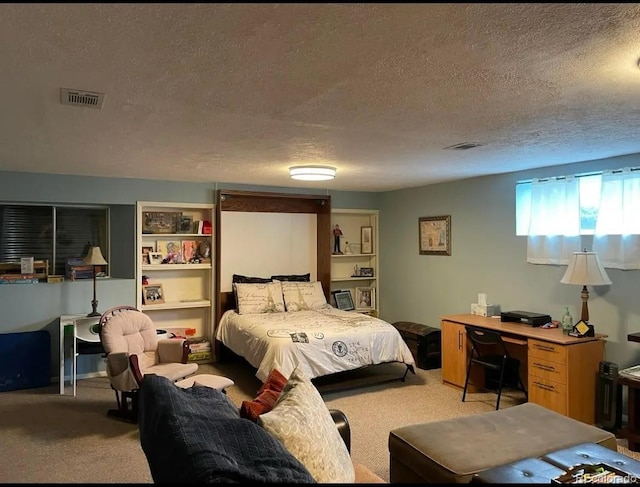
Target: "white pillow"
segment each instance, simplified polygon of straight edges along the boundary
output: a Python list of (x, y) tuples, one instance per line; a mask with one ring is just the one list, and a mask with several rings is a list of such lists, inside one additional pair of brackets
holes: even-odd
[(353, 483), (355, 479), (354, 467), (346, 446), (329, 411), (320, 394), (310, 380), (297, 366), (290, 376), (272, 410), (259, 416), (258, 423), (281, 442), (309, 471), (318, 483)]
[(289, 282), (285, 281), (281, 283), (286, 311), (291, 311), (314, 310), (324, 307), (327, 303), (326, 298), (323, 291), (321, 282), (317, 281), (313, 282)]
[(237, 307), (239, 314), (252, 314), (276, 312), (284, 312), (285, 308), (283, 298), (281, 285), (279, 281), (264, 283), (234, 283), (236, 291)]

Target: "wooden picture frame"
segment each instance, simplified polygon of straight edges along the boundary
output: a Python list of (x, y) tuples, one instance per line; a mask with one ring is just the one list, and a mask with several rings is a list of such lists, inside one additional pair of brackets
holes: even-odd
[(163, 289), (162, 284), (150, 284), (142, 286), (143, 300), (143, 304), (148, 305), (157, 304), (161, 304), (165, 303), (165, 297)]
[(419, 255), (451, 255), (451, 215), (444, 215), (446, 216), (419, 217)]
[(354, 310), (355, 308), (351, 292), (348, 290), (338, 290), (332, 292), (337, 309), (348, 311)]
[(374, 277), (374, 268), (372, 267), (360, 267), (359, 272), (359, 276), (362, 277)]
[(355, 287), (356, 297), (356, 311), (370, 311), (375, 309), (375, 288), (371, 287)]
[(149, 253), (156, 251), (154, 246), (142, 246), (142, 264), (144, 265), (148, 265), (151, 263), (149, 257)]
[(181, 234), (189, 234), (193, 233), (193, 216), (187, 215), (182, 215), (178, 217), (177, 224), (176, 233)]
[(361, 233), (360, 252), (363, 254), (373, 254), (373, 226), (361, 226)]

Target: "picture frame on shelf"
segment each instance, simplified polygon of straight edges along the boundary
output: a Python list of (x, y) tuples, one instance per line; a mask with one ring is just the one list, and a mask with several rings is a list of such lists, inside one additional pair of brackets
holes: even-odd
[(355, 287), (356, 297), (356, 311), (370, 311), (375, 309), (375, 288), (371, 287)]
[(352, 295), (349, 290), (337, 290), (332, 292), (337, 309), (347, 311), (351, 311), (355, 309)]
[(199, 243), (195, 240), (181, 240), (182, 250), (182, 259), (184, 263), (188, 263), (197, 258), (197, 252)]
[(451, 215), (445, 215), (443, 216), (419, 217), (419, 255), (451, 255)]
[(153, 246), (142, 246), (142, 263), (143, 265), (147, 265), (151, 264), (149, 257), (149, 253), (155, 251), (155, 247)]
[(193, 216), (182, 214), (178, 219), (177, 224), (177, 228), (176, 233), (181, 234), (189, 234), (193, 232)]
[(182, 212), (143, 211), (142, 214), (142, 234), (169, 234), (176, 233), (178, 218), (182, 216)]
[(359, 270), (359, 276), (362, 277), (374, 277), (374, 268), (372, 267), (360, 267)]
[(147, 305), (156, 304), (161, 304), (165, 303), (165, 297), (162, 284), (148, 284), (142, 286), (143, 296), (143, 304)]
[(149, 263), (151, 265), (155, 265), (162, 264), (164, 258), (162, 252), (157, 252), (153, 251), (148, 253)]
[(373, 254), (373, 226), (362, 226), (361, 231), (360, 254)]
[(157, 240), (156, 245), (157, 252), (161, 252), (163, 256), (163, 260), (167, 263), (175, 264), (176, 263), (182, 263), (182, 246), (180, 240)]

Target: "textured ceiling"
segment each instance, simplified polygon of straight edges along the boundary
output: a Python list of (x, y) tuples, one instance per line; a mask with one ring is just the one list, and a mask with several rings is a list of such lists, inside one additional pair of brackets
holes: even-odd
[[(640, 152), (640, 68), (640, 8), (639, 4), (355, 4), (149, 4), (4, 4), (0, 4), (0, 170), (171, 180), (220, 182), (346, 190), (381, 191)], [(338, 169), (336, 180), (318, 183), (293, 182), (288, 176), (288, 166), (309, 163), (335, 165)], [(102, 110), (60, 104), (60, 87), (107, 93)], [(467, 151), (443, 149), (463, 141), (483, 144)]]

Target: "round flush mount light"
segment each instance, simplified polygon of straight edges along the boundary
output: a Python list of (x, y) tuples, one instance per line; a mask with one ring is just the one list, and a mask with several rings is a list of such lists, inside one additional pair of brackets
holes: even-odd
[(293, 166), (289, 168), (290, 177), (293, 179), (307, 181), (320, 181), (329, 180), (335, 178), (336, 168), (331, 166), (309, 165), (303, 165), (299, 166)]

